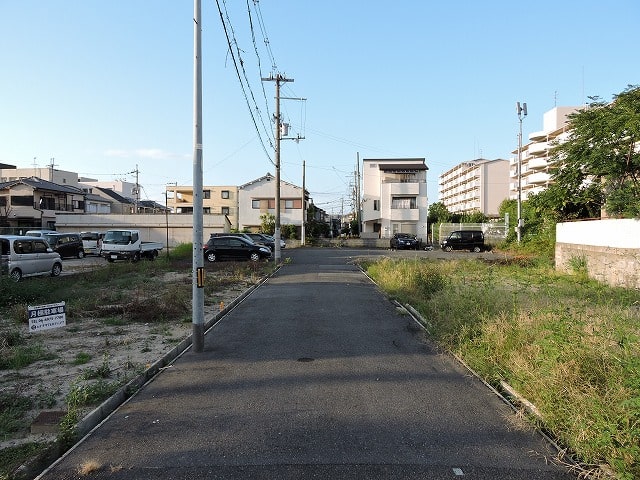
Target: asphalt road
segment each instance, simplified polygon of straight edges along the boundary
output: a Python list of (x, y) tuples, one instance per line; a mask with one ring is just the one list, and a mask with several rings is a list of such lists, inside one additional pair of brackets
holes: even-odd
[[(573, 479), (565, 470), (546, 461), (556, 453), (537, 433), (519, 426), (510, 408), (450, 357), (437, 351), (412, 318), (397, 309), (350, 260), (359, 255), (403, 255), (412, 253), (337, 249), (284, 249), (282, 257), (291, 259), (275, 275), (242, 302), (206, 334), (204, 353), (188, 351), (45, 473), (40, 479), (294, 479)], [(96, 469), (89, 477), (78, 473), (79, 467), (93, 461)]]

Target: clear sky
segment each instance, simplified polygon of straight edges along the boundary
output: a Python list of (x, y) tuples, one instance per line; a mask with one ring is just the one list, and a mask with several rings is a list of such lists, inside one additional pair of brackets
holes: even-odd
[[(259, 81), (275, 72), (295, 80), (282, 86), (282, 96), (308, 99), (282, 101), (283, 120), (291, 124), (290, 135), (302, 135), (305, 140), (281, 142), (282, 180), (302, 186), (302, 161), (306, 160), (306, 185), (316, 204), (329, 212), (349, 211), (357, 158), (425, 157), (427, 162), (429, 203), (437, 201), (437, 176), (460, 162), (478, 158), (510, 158), (517, 145), (518, 121), (515, 102), (527, 102), (529, 116), (523, 120), (523, 135), (542, 129), (542, 114), (555, 106), (582, 105), (593, 95), (608, 100), (631, 84), (639, 84), (638, 29), (640, 6), (638, 0), (525, 1), (335, 0), (314, 1), (260, 0), (257, 9), (252, 0), (219, 0), (238, 61), (244, 66), (243, 85), (255, 116), (255, 126), (229, 51), (216, 1), (202, 0), (204, 185), (241, 185), (271, 172), (275, 175), (273, 145), (274, 82)], [(53, 157), (56, 167), (101, 180), (123, 178), (133, 182), (138, 167), (143, 196), (164, 203), (165, 184), (193, 185), (193, 2), (185, 0), (0, 0), (0, 162), (24, 167), (48, 165)]]

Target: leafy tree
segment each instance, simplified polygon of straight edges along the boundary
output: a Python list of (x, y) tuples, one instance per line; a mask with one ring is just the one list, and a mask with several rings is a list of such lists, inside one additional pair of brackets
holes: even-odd
[(266, 234), (273, 235), (275, 231), (275, 215), (268, 213), (260, 215), (261, 225), (261, 232)]
[(594, 96), (589, 107), (569, 116), (571, 131), (568, 140), (553, 148), (551, 156), (554, 162), (551, 172), (554, 183), (540, 195), (539, 203), (556, 212), (561, 219), (595, 217), (600, 216), (600, 209), (604, 206), (609, 214), (627, 217), (640, 217), (640, 127), (640, 86), (629, 86), (623, 92), (615, 96), (613, 102), (604, 102)]
[(429, 206), (428, 213), (428, 220), (429, 224), (432, 224), (449, 222), (452, 216), (443, 202), (435, 202)]

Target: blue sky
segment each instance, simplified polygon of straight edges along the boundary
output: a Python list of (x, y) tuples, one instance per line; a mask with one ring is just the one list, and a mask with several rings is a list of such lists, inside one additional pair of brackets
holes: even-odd
[[(637, 32), (640, 4), (637, 0), (516, 2), (512, 1), (338, 0), (313, 1), (260, 0), (259, 13), (249, 0), (256, 41), (253, 45), (246, 0), (226, 0), (226, 9), (253, 97), (262, 116), (256, 131), (230, 56), (216, 1), (202, 0), (204, 185), (239, 185), (274, 171), (270, 116), (274, 113), (275, 85), (259, 79), (275, 71), (295, 80), (282, 86), (282, 96), (307, 98), (306, 102), (283, 100), (282, 116), (304, 140), (281, 142), (282, 180), (302, 185), (302, 161), (306, 161), (306, 185), (316, 204), (330, 212), (348, 211), (357, 158), (426, 157), (429, 203), (437, 201), (437, 176), (460, 162), (476, 158), (509, 158), (517, 143), (518, 121), (514, 103), (527, 102), (529, 115), (523, 122), (524, 137), (542, 129), (542, 114), (556, 105), (581, 105), (592, 95), (608, 100), (631, 84), (640, 84)], [(192, 184), (193, 124), (193, 2), (184, 0), (19, 0), (0, 0), (0, 162), (24, 167), (49, 165), (51, 157), (59, 168), (102, 180), (125, 178), (132, 182), (137, 164), (144, 197), (163, 202), (166, 183)], [(264, 26), (272, 59), (266, 46), (260, 24)]]

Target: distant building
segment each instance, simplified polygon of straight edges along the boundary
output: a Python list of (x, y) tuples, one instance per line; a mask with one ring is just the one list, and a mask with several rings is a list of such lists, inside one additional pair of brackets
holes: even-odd
[[(228, 218), (231, 228), (238, 229), (238, 186), (204, 186), (202, 196), (203, 214), (224, 215)], [(194, 198), (192, 186), (179, 186), (166, 186), (166, 192), (167, 206), (173, 214), (193, 214), (193, 206)]]
[(509, 160), (503, 159), (489, 160), (481, 158), (461, 163), (439, 176), (439, 199), (451, 213), (469, 213), (478, 211), (489, 217), (498, 217), (499, 207), (503, 200), (509, 198)]
[[(566, 106), (564, 107), (556, 107), (543, 114), (543, 131), (529, 133), (530, 142), (522, 145), (521, 160), (521, 199), (526, 200), (530, 195), (538, 193), (546, 189), (551, 181), (550, 169), (552, 162), (549, 156), (550, 150), (556, 143), (565, 141), (569, 136), (571, 128), (567, 116), (577, 111), (584, 107)], [(518, 148), (510, 152), (514, 155), (510, 162), (510, 180), (509, 199), (517, 199), (518, 193)]]
[(395, 233), (410, 233), (426, 239), (427, 231), (427, 209), (428, 205), (426, 175), (428, 169), (423, 158), (399, 158), (395, 159), (363, 159), (362, 234), (363, 237), (389, 238)]
[(15, 227), (55, 228), (56, 212), (77, 213), (85, 213), (85, 193), (78, 187), (57, 184), (35, 177), (28, 178), (20, 178), (0, 183), (0, 223), (6, 226)]
[[(275, 192), (276, 179), (272, 174), (268, 173), (261, 177), (238, 187), (239, 230), (260, 231), (262, 221), (260, 217), (264, 214), (270, 214), (275, 215), (276, 197)], [(281, 180), (280, 185), (280, 225), (296, 225), (297, 235), (301, 235), (301, 229), (307, 208), (308, 198), (306, 194), (303, 201), (302, 188)]]

